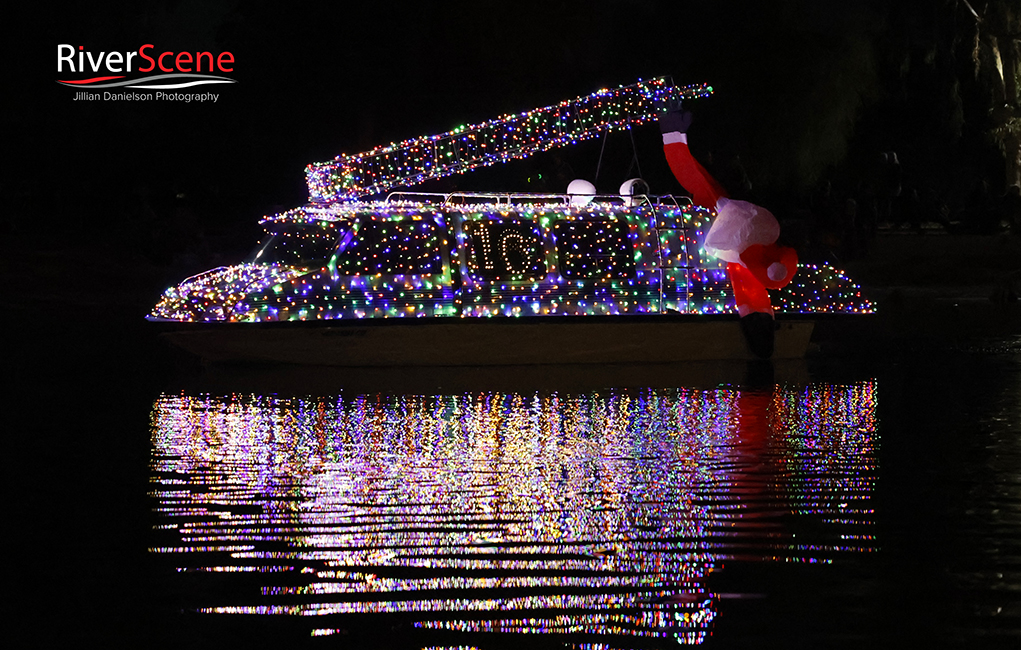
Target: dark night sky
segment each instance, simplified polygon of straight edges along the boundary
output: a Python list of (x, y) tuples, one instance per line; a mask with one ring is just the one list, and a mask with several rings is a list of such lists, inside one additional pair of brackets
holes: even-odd
[[(3, 175), (8, 212), (23, 228), (29, 210), (46, 194), (54, 221), (102, 220), (111, 209), (130, 221), (145, 204), (160, 213), (183, 192), (205, 222), (252, 222), (267, 211), (300, 205), (305, 199), (303, 165), (413, 136), (428, 134), (667, 73), (681, 84), (710, 82), (717, 93), (695, 104), (694, 150), (739, 154), (760, 186), (789, 187), (792, 180), (804, 183), (847, 156), (854, 121), (878, 96), (879, 63), (872, 44), (890, 36), (889, 15), (868, 0), (755, 2), (735, 0), (633, 0), (486, 2), (247, 3), (198, 0), (141, 5), (124, 1), (43, 12), (19, 37), (25, 93), (7, 99), (4, 108), (11, 131)], [(56, 83), (56, 48), (61, 43), (85, 46), (88, 51), (131, 50), (152, 42), (157, 50), (230, 51), (235, 57), (235, 85), (204, 88), (221, 95), (217, 104), (73, 102), (74, 90)], [(651, 125), (639, 132), (641, 164), (656, 193), (677, 192), (659, 153), (656, 127)], [(591, 148), (568, 154), (578, 176), (592, 177), (597, 153)], [(614, 190), (626, 176), (611, 166), (599, 189)], [(630, 160), (630, 142), (611, 141), (611, 152)], [(513, 167), (498, 182), (524, 174)]]
[[(20, 523), (12, 563), (28, 574), (15, 588), (30, 616), (9, 616), (35, 638), (66, 633), (73, 637), (136, 638), (152, 646), (148, 624), (158, 615), (166, 638), (179, 642), (177, 615), (178, 587), (152, 580), (149, 519), (133, 515), (151, 509), (148, 436), (153, 398), (175, 365), (155, 349), (155, 336), (143, 317), (165, 287), (219, 263), (235, 263), (257, 239), (259, 217), (306, 203), (305, 164), (548, 104), (657, 75), (672, 75), (678, 84), (711, 83), (716, 94), (693, 104), (692, 150), (697, 154), (740, 155), (756, 186), (799, 201), (831, 167), (853, 167), (890, 148), (901, 152), (906, 171), (947, 169), (944, 124), (923, 120), (909, 107), (926, 106), (931, 119), (947, 114), (950, 81), (904, 65), (900, 52), (925, 61), (926, 22), (935, 0), (524, 0), (241, 2), (233, 0), (36, 2), (3, 18), (7, 83), (0, 101), (0, 265), (6, 285), (2, 310), (12, 331), (5, 360), (10, 395), (11, 521)], [(232, 52), (238, 84), (206, 87), (221, 96), (216, 104), (74, 102), (74, 89), (57, 84), (57, 45), (82, 45), (91, 52), (136, 50), (148, 42), (158, 50)], [(655, 194), (680, 191), (663, 160), (658, 128), (650, 124), (636, 131), (643, 172)], [(613, 160), (600, 179), (599, 191), (614, 191), (626, 177), (631, 144), (619, 136), (606, 147)], [(473, 174), (480, 190), (517, 189), (528, 164)], [(564, 154), (579, 176), (592, 178), (600, 147), (593, 143)], [(913, 73), (926, 93), (897, 95)], [(183, 258), (204, 242), (207, 257)], [(763, 200), (783, 221), (786, 212)]]

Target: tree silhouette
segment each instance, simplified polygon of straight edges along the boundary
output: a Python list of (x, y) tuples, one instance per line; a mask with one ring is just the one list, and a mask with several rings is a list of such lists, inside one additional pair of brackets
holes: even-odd
[(973, 30), (971, 58), (974, 68), (974, 78), (985, 87), (988, 102), (989, 134), (997, 144), (1004, 156), (1006, 185), (1021, 185), (1021, 97), (1018, 90), (1021, 85), (1021, 6), (1014, 0), (993, 0), (982, 3), (960, 0), (956, 4), (973, 19), (968, 27)]

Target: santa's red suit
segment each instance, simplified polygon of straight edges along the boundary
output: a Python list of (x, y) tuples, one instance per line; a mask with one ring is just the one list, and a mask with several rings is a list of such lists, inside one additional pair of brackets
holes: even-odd
[(664, 150), (670, 167), (678, 181), (692, 196), (694, 203), (717, 213), (705, 240), (705, 248), (708, 253), (726, 262), (739, 314), (743, 317), (758, 313), (774, 315), (766, 288), (778, 289), (789, 283), (797, 268), (797, 254), (792, 248), (775, 245), (780, 231), (776, 218), (766, 209), (748, 202), (728, 199), (724, 189), (692, 156), (688, 147), (686, 133), (679, 130), (670, 130), (672, 125), (681, 125), (684, 129), (690, 122), (689, 114), (681, 118), (676, 114), (667, 114), (675, 119), (662, 119)]

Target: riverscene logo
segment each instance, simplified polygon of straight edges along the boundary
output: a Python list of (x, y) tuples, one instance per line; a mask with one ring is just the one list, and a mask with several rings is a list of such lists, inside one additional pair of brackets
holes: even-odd
[[(209, 92), (178, 92), (184, 89), (207, 85), (236, 83), (235, 79), (219, 74), (234, 72), (234, 55), (228, 51), (214, 53), (207, 51), (165, 51), (158, 53), (154, 44), (144, 44), (135, 51), (114, 51), (94, 53), (80, 45), (58, 44), (57, 49), (57, 72), (63, 77), (57, 83), (78, 89), (72, 101), (142, 101), (217, 102), (220, 94)], [(99, 75), (78, 79), (71, 79), (69, 73), (76, 75)], [(120, 89), (95, 92), (99, 89)], [(144, 76), (136, 73), (154, 73)]]

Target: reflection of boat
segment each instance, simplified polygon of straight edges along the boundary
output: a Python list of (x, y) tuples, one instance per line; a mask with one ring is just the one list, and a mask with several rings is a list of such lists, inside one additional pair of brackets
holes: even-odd
[(733, 594), (713, 594), (712, 576), (726, 563), (825, 564), (875, 550), (873, 489), (876, 477), (876, 386), (871, 380), (849, 386), (823, 384), (752, 391), (732, 387), (602, 390), (589, 392), (343, 393), (311, 398), (229, 391), (219, 398), (207, 392), (162, 394), (152, 411), (152, 492), (157, 520), (152, 551), (172, 563), (191, 606), (204, 614), (303, 619), (318, 634), (333, 634), (360, 624), (383, 633), (396, 623), (430, 632), (527, 634), (603, 641), (609, 647), (636, 647), (631, 641), (660, 639), (692, 646), (706, 641), (721, 617), (719, 601)]
[[(751, 357), (743, 338), (724, 264), (705, 253), (702, 242), (713, 214), (674, 197), (500, 194), (392, 194), (385, 200), (360, 200), (406, 185), (528, 155), (652, 119), (659, 98), (705, 95), (711, 88), (675, 88), (662, 78), (474, 126), (309, 166), (307, 172), (312, 204), (262, 220), (267, 236), (247, 263), (207, 271), (168, 289), (149, 319), (181, 323), (166, 335), (178, 345), (213, 361), (246, 360), (344, 365), (494, 365), (557, 362), (579, 363), (679, 361)], [(778, 326), (774, 357), (803, 356), (813, 328), (808, 314), (871, 311), (871, 305), (851, 282), (831, 268), (802, 267), (796, 281), (777, 294)]]

